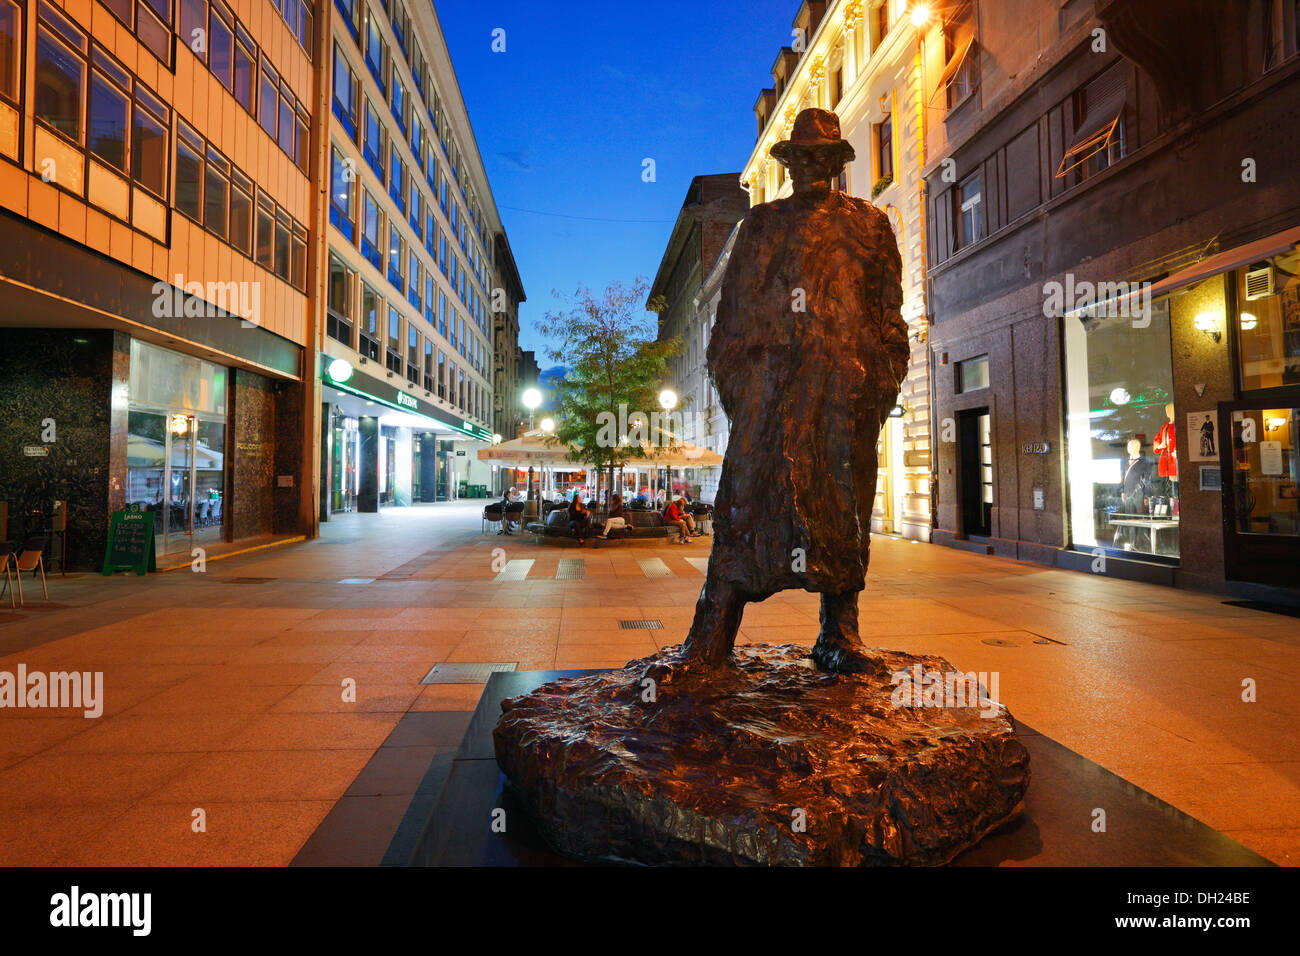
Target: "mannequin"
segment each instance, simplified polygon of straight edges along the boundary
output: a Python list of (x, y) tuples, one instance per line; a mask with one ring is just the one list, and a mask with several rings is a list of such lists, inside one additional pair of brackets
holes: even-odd
[[(1139, 516), (1149, 513), (1150, 507), (1149, 501), (1152, 467), (1152, 462), (1142, 456), (1142, 442), (1135, 437), (1127, 442), (1128, 461), (1121, 483), (1121, 513), (1127, 516)], [(1126, 526), (1121, 534), (1124, 550), (1141, 550), (1138, 541), (1137, 529)]]
[(1158, 476), (1167, 481), (1167, 492), (1171, 502), (1173, 515), (1179, 514), (1178, 497), (1178, 466), (1176, 444), (1175, 410), (1173, 402), (1165, 405), (1166, 422), (1161, 428), (1153, 444), (1153, 450), (1158, 454)]

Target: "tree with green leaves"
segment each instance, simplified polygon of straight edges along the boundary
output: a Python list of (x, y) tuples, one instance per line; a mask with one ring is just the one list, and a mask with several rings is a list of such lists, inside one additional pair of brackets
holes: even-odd
[[(565, 306), (558, 311), (548, 313), (536, 323), (537, 331), (555, 345), (546, 355), (567, 367), (565, 378), (556, 384), (555, 431), (550, 443), (566, 445), (575, 460), (585, 460), (609, 477), (607, 487), (612, 487), (614, 470), (643, 455), (642, 446), (628, 441), (622, 424), (643, 414), (648, 419), (658, 408), (657, 397), (667, 371), (667, 359), (681, 352), (680, 339), (657, 340), (657, 320), (642, 305), (649, 283), (639, 276), (630, 286), (618, 281), (611, 283), (600, 298), (583, 285), (571, 296), (553, 293)], [(620, 423), (620, 428), (610, 428), (611, 420)]]

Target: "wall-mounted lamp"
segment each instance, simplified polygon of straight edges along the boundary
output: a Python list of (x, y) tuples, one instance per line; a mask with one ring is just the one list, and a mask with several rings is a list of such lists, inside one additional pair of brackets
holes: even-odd
[(1206, 312), (1197, 315), (1194, 321), (1195, 328), (1217, 343), (1221, 342), (1222, 334), (1218, 325), (1218, 316), (1214, 313)]
[(1258, 324), (1258, 320), (1256, 316), (1250, 313), (1242, 312), (1240, 318), (1240, 328), (1244, 331), (1249, 331), (1255, 329)]
[(1284, 427), (1287, 423), (1287, 418), (1278, 417), (1276, 418), (1271, 418), (1266, 420), (1266, 429), (1270, 431), (1276, 430)]
[(922, 28), (928, 23), (931, 17), (931, 11), (928, 3), (920, 2), (915, 2), (911, 9), (909, 15), (912, 25), (917, 28)]

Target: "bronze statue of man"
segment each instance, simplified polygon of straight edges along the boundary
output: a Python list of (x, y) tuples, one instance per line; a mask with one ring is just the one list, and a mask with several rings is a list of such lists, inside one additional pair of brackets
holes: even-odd
[(885, 215), (870, 203), (837, 190), (832, 183), (855, 153), (841, 137), (838, 116), (826, 110), (806, 109), (797, 116), (789, 139), (774, 146), (770, 155), (789, 169), (794, 195), (752, 207), (738, 230), (707, 354), (710, 372), (730, 422), (730, 436), (715, 504), (713, 546), (706, 579), (684, 651), (686, 660), (718, 665), (730, 657), (746, 602), (761, 601), (782, 590), (798, 588), (821, 593), (820, 631), (812, 656), (819, 668), (844, 674), (880, 669), (880, 658), (862, 645), (858, 633), (858, 595), (865, 585), (871, 518), (877, 482), (879, 432), (896, 402), (909, 359), (908, 330), (902, 316), (901, 261), (895, 234)]

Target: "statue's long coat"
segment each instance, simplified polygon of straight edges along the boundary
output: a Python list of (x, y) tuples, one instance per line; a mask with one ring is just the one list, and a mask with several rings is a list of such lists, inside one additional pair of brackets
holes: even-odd
[[(896, 404), (909, 356), (907, 325), (901, 316), (901, 264), (896, 237), (885, 215), (867, 202), (834, 190), (822, 200), (785, 199), (752, 207), (736, 236), (707, 353), (710, 372), (730, 421), (730, 434), (717, 496), (710, 571), (748, 593), (762, 597), (784, 588), (837, 593), (863, 588), (868, 558), (870, 525), (877, 481), (877, 442), (882, 425)], [(801, 289), (806, 311), (799, 310)]]

